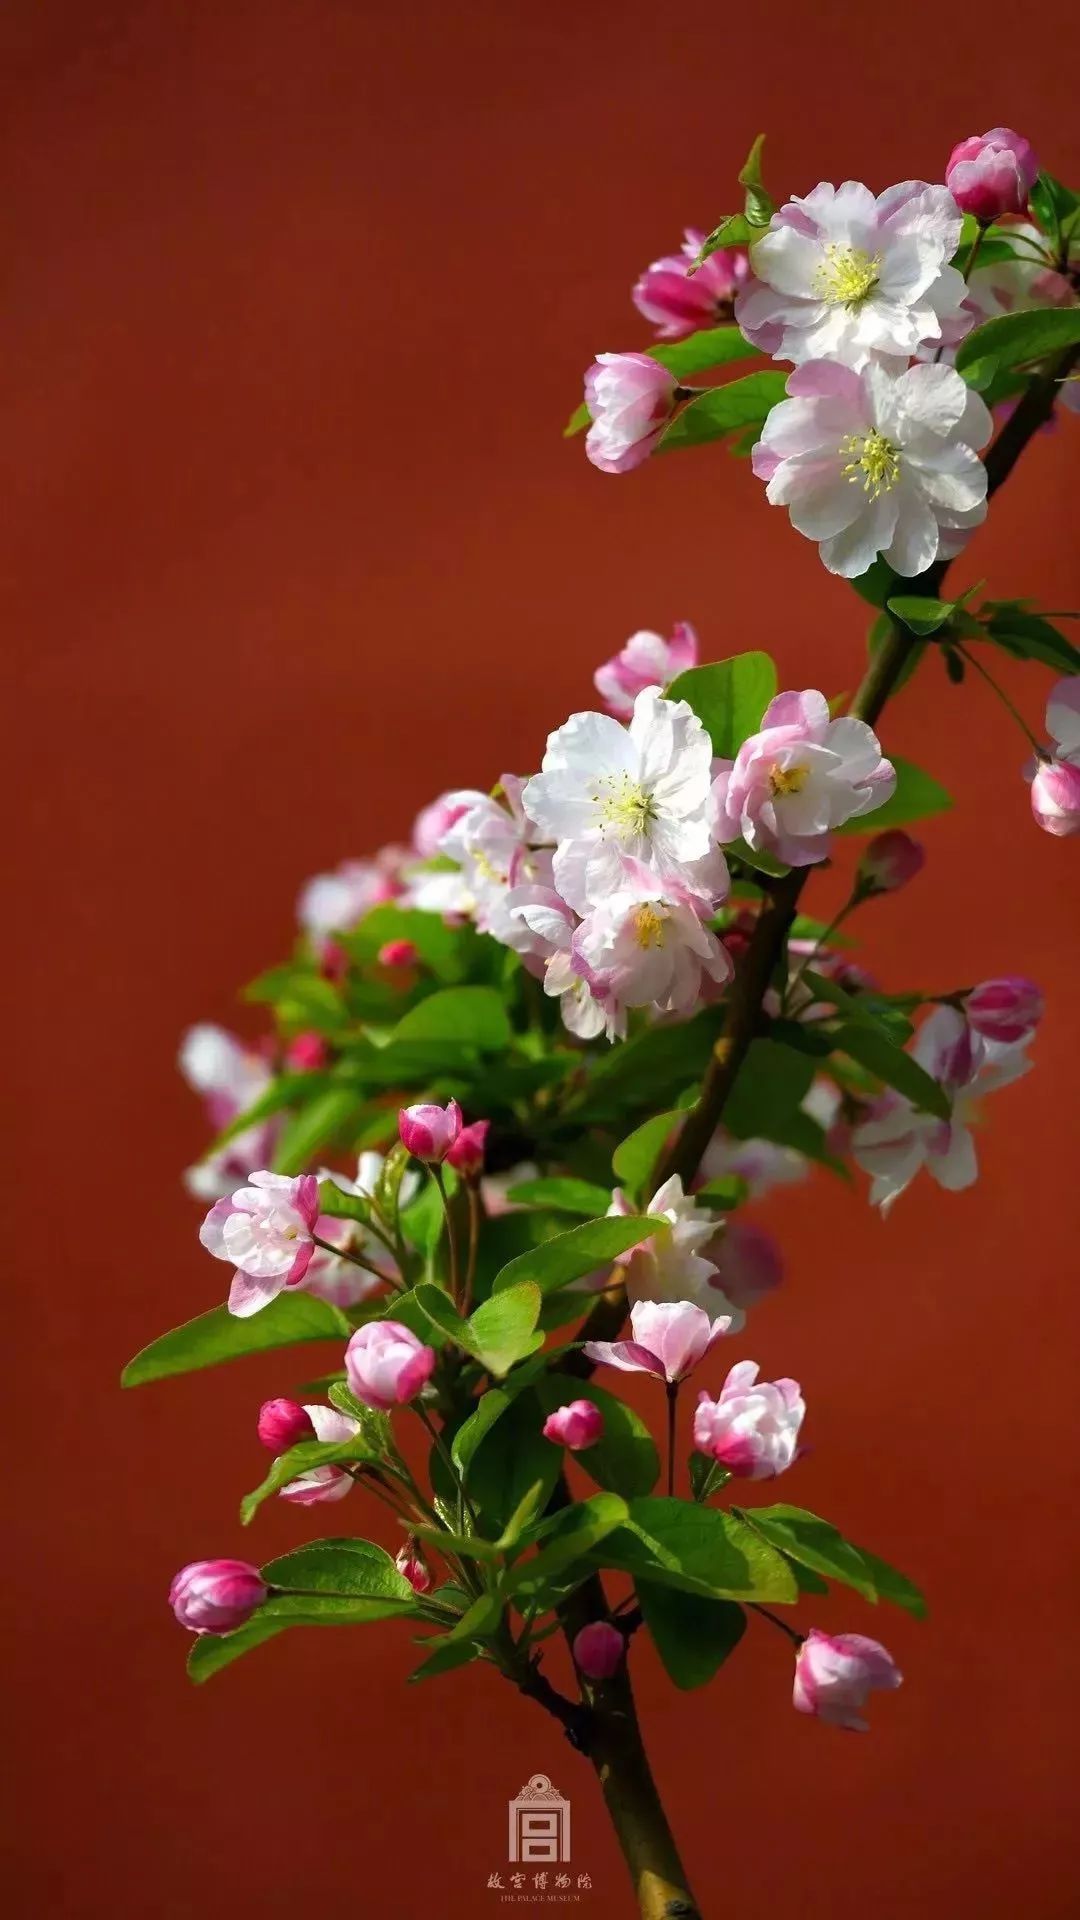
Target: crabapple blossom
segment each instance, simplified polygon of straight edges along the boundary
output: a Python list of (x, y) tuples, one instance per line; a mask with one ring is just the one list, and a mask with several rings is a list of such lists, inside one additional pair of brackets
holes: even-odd
[(954, 147), (945, 170), (946, 184), (961, 211), (972, 215), (982, 224), (989, 224), (1003, 215), (1024, 213), (1039, 172), (1039, 163), (1030, 142), (1008, 127), (997, 127), (979, 136), (968, 137)]
[(990, 439), (993, 422), (985, 403), (951, 366), (919, 363), (896, 374), (878, 361), (857, 372), (834, 361), (812, 360), (796, 368), (786, 381), (788, 398), (770, 410), (752, 454), (754, 473), (765, 481), (769, 504), (787, 506), (794, 528), (818, 543), (821, 560), (829, 571), (847, 579), (862, 575), (880, 553), (899, 574), (910, 577), (924, 573), (937, 559), (954, 557), (986, 514), (987, 473), (977, 451)]
[(1008, 1084), (1030, 1070), (1021, 1045), (1004, 1046), (973, 1033), (964, 1016), (951, 1006), (941, 1006), (922, 1024), (911, 1052), (914, 1058), (948, 1092), (953, 1105), (948, 1121), (918, 1109), (903, 1096), (888, 1088), (871, 1106), (865, 1118), (852, 1130), (851, 1149), (856, 1162), (871, 1178), (870, 1201), (886, 1213), (924, 1164), (938, 1184), (950, 1191), (959, 1191), (974, 1183), (979, 1169), (970, 1124), (982, 1094)]
[(861, 855), (856, 872), (856, 887), (863, 894), (894, 892), (907, 885), (923, 868), (926, 858), (924, 847), (901, 829), (891, 829), (874, 836)]
[[(328, 1464), (309, 1469), (286, 1484), (280, 1491), (280, 1498), (305, 1506), (337, 1501), (350, 1491), (354, 1483), (351, 1475), (339, 1466)], [(311, 1423), (315, 1439), (324, 1444), (337, 1444), (351, 1439), (359, 1430), (359, 1421), (332, 1408), (318, 1403), (306, 1405), (303, 1409)]]
[(889, 798), (895, 787), (895, 768), (883, 756), (875, 733), (862, 721), (847, 717), (831, 720), (825, 696), (816, 690), (782, 693), (772, 700), (763, 715), (761, 729), (743, 743), (734, 762), (719, 760), (714, 790), (719, 841), (727, 844), (741, 835), (752, 849), (766, 849), (791, 866), (805, 866), (826, 858), (830, 848), (829, 831), (850, 818), (866, 814)]
[(622, 1030), (619, 1009), (603, 1006), (593, 996), (585, 979), (576, 969), (572, 942), (578, 922), (576, 915), (551, 887), (528, 886), (509, 890), (505, 900), (504, 926), (500, 934), (502, 941), (520, 954), (527, 969), (543, 981), (545, 994), (559, 999), (563, 1025), (580, 1039), (592, 1039), (606, 1029), (610, 1039)]
[(706, 1255), (716, 1270), (696, 1297), (704, 1307), (712, 1305), (731, 1316), (731, 1333), (738, 1333), (744, 1327), (748, 1310), (782, 1283), (783, 1260), (774, 1237), (757, 1224), (730, 1218), (706, 1244)]
[(1021, 976), (1005, 976), (980, 983), (965, 997), (964, 1010), (970, 1028), (982, 1038), (1007, 1044), (1029, 1040), (1043, 1016), (1045, 1003), (1042, 991), (1034, 981)]
[(405, 1578), (416, 1593), (422, 1594), (430, 1590), (432, 1583), (432, 1573), (416, 1541), (411, 1539), (404, 1544), (395, 1558), (394, 1564), (398, 1572)]
[(189, 1563), (175, 1575), (169, 1590), (169, 1603), (179, 1624), (196, 1632), (226, 1633), (243, 1625), (255, 1610), (268, 1596), (269, 1590), (258, 1569), (240, 1560), (220, 1558)]
[(483, 1169), (486, 1139), (491, 1125), (489, 1120), (481, 1119), (463, 1127), (447, 1151), (446, 1162), (467, 1180), (477, 1180)]
[(760, 1198), (774, 1188), (799, 1183), (808, 1177), (809, 1164), (805, 1156), (793, 1149), (759, 1138), (738, 1139), (719, 1129), (713, 1136), (702, 1157), (700, 1172), (703, 1181), (710, 1182), (733, 1176), (745, 1181), (749, 1198)]
[(641, 274), (631, 293), (636, 309), (657, 328), (657, 338), (677, 341), (701, 329), (712, 328), (731, 317), (734, 298), (750, 272), (745, 250), (718, 248), (691, 272), (706, 237), (704, 232), (686, 228), (681, 252), (660, 257)]
[(1049, 697), (1046, 714), (1046, 727), (1054, 748), (1030, 764), (1024, 773), (1031, 785), (1031, 805), (1035, 820), (1044, 830), (1057, 837), (1068, 837), (1080, 831), (1080, 676), (1073, 676), (1056, 683)]
[(478, 806), (484, 807), (491, 796), (478, 790), (463, 789), (447, 791), (418, 813), (413, 825), (412, 838), (415, 851), (423, 859), (433, 858), (443, 852), (443, 839), (464, 816)]
[(421, 1103), (399, 1110), (399, 1138), (411, 1155), (427, 1163), (436, 1164), (443, 1162), (462, 1131), (463, 1121), (461, 1110), (457, 1102), (451, 1099), (445, 1107), (432, 1103)]
[(580, 1451), (592, 1446), (601, 1438), (604, 1427), (603, 1415), (595, 1404), (585, 1399), (578, 1399), (557, 1408), (547, 1417), (542, 1429), (544, 1437), (572, 1451)]
[(751, 247), (751, 276), (735, 300), (735, 317), (745, 336), (768, 355), (797, 364), (823, 358), (859, 369), (877, 354), (909, 359), (921, 342), (941, 340), (943, 322), (956, 320), (966, 291), (962, 275), (949, 264), (960, 240), (962, 216), (947, 187), (906, 180), (876, 197), (860, 182), (846, 181), (838, 188), (826, 182), (784, 204), (772, 217), (768, 231)]
[(801, 1644), (796, 1657), (793, 1700), (796, 1710), (847, 1730), (868, 1731), (868, 1724), (861, 1714), (868, 1695), (872, 1690), (891, 1690), (900, 1686), (903, 1678), (891, 1656), (879, 1642), (859, 1634), (830, 1635), (812, 1628)]
[(386, 1412), (415, 1398), (430, 1377), (436, 1361), (434, 1349), (422, 1343), (404, 1324), (391, 1320), (367, 1322), (353, 1333), (346, 1348), (345, 1367), (350, 1390), (367, 1407)]
[(334, 933), (350, 931), (371, 907), (395, 898), (402, 890), (400, 870), (404, 854), (400, 848), (386, 848), (373, 860), (348, 860), (330, 872), (317, 875), (304, 884), (297, 905), (297, 917), (302, 929), (317, 939)]
[[(268, 1060), (222, 1028), (210, 1023), (201, 1023), (187, 1030), (181, 1045), (178, 1065), (185, 1080), (204, 1100), (209, 1119), (216, 1132), (226, 1127), (265, 1093), (273, 1078)], [(245, 1130), (184, 1172), (184, 1184), (195, 1197), (212, 1202), (233, 1189), (253, 1165), (270, 1158), (280, 1123), (276, 1116)]]
[(306, 1407), (288, 1398), (278, 1398), (263, 1403), (258, 1414), (257, 1431), (261, 1443), (276, 1455), (283, 1454), (299, 1443), (316, 1437), (313, 1421)]
[(508, 890), (518, 885), (551, 882), (551, 855), (537, 844), (520, 802), (524, 781), (506, 772), (499, 781), (499, 798), (480, 794), (475, 804), (457, 813), (440, 837), (439, 851), (457, 863), (456, 871), (420, 874), (413, 883), (410, 897), (413, 904), (429, 911), (463, 913), (472, 917), (479, 929), (505, 942), (505, 900)]
[(607, 1364), (623, 1371), (648, 1373), (673, 1386), (687, 1377), (730, 1328), (730, 1320), (722, 1315), (713, 1319), (701, 1308), (687, 1301), (665, 1302), (638, 1300), (631, 1309), (631, 1339), (615, 1342), (586, 1342), (583, 1350), (587, 1357), (599, 1364)]
[(589, 461), (606, 473), (623, 473), (637, 467), (652, 453), (671, 418), (682, 390), (673, 374), (645, 353), (600, 354), (585, 375), (585, 404), (592, 421), (584, 444)]
[(652, 1006), (663, 1012), (688, 1016), (699, 1005), (705, 980), (721, 988), (733, 976), (733, 962), (724, 944), (706, 925), (700, 914), (709, 905), (672, 880), (661, 885), (647, 869), (635, 870), (635, 863), (626, 861), (625, 891), (605, 905), (595, 907), (575, 931), (572, 943), (573, 962), (595, 999), (614, 1014), (615, 1030), (622, 1030), (626, 1008)]
[(580, 1672), (588, 1679), (602, 1681), (612, 1677), (622, 1663), (625, 1647), (624, 1636), (612, 1623), (604, 1621), (594, 1621), (582, 1627), (575, 1636), (572, 1643), (573, 1657)]
[(693, 1435), (695, 1447), (728, 1469), (732, 1474), (756, 1480), (775, 1477), (791, 1466), (798, 1454), (798, 1438), (806, 1409), (798, 1382), (784, 1377), (774, 1382), (758, 1381), (759, 1364), (748, 1360), (737, 1363), (730, 1369), (719, 1397), (714, 1401), (702, 1391), (694, 1417)]
[(639, 692), (628, 728), (600, 713), (577, 713), (549, 736), (541, 771), (525, 785), (523, 807), (545, 838), (555, 841), (554, 886), (564, 901), (583, 915), (626, 889), (629, 863), (652, 874), (658, 883), (673, 882), (716, 903), (725, 896), (729, 885), (725, 862), (713, 847), (709, 816), (712, 757), (711, 737), (687, 703), (666, 700), (655, 687)]
[[(716, 1232), (716, 1215), (696, 1207), (693, 1196), (685, 1194), (681, 1177), (673, 1174), (655, 1193), (643, 1211), (666, 1224), (666, 1230), (659, 1231), (622, 1256), (630, 1297), (635, 1300), (682, 1301), (700, 1298), (716, 1277), (713, 1262), (698, 1251)], [(634, 1212), (621, 1189), (615, 1188), (608, 1211), (609, 1217), (625, 1217)]]
[(668, 641), (647, 629), (635, 633), (620, 651), (595, 671), (594, 683), (609, 712), (621, 721), (632, 717), (636, 696), (647, 687), (656, 686), (662, 688), (679, 674), (698, 663), (698, 641), (694, 630), (688, 623), (678, 622)]
[(215, 1257), (231, 1263), (236, 1269), (228, 1299), (228, 1311), (236, 1317), (248, 1317), (267, 1305), (282, 1289), (301, 1285), (315, 1250), (313, 1238), (318, 1218), (319, 1180), (310, 1174), (292, 1177), (259, 1170), (249, 1176), (250, 1184), (217, 1201), (200, 1228), (199, 1240)]

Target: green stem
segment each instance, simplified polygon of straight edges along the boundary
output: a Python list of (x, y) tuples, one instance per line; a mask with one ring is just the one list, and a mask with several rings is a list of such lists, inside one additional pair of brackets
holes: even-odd
[(459, 1289), (459, 1266), (456, 1228), (441, 1165), (434, 1164), (429, 1168), (439, 1192), (447, 1231), (450, 1267), (450, 1288), (451, 1296), (456, 1306), (460, 1306)]
[(674, 1496), (676, 1433), (677, 1423), (678, 1381), (668, 1382), (666, 1387), (667, 1399), (668, 1472), (668, 1496)]
[(1008, 696), (978, 658), (958, 642), (954, 642), (955, 651), (983, 678), (1016, 723), (1040, 759), (1047, 759), (1046, 751)]

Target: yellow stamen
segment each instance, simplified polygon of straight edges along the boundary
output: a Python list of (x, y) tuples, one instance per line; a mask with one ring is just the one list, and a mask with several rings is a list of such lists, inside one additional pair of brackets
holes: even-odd
[(634, 933), (637, 944), (644, 950), (654, 946), (661, 947), (664, 942), (664, 922), (667, 917), (650, 904), (645, 904), (636, 909), (634, 916)]
[(873, 501), (893, 487), (898, 477), (900, 466), (900, 452), (875, 429), (866, 435), (852, 434), (843, 438), (838, 451), (854, 456), (841, 470), (851, 484), (859, 484), (860, 477), (864, 491)]
[(627, 774), (616, 775), (608, 775), (598, 782), (598, 790), (593, 793), (593, 802), (601, 808), (601, 833), (609, 825), (621, 837), (644, 834), (655, 815), (652, 797)]
[(809, 770), (806, 766), (800, 765), (784, 768), (775, 763), (769, 772), (769, 788), (775, 798), (800, 793), (805, 785)]
[(864, 249), (846, 247), (832, 241), (824, 247), (825, 259), (816, 271), (812, 284), (814, 295), (828, 304), (856, 307), (871, 293), (876, 285), (881, 262), (881, 255), (870, 256)]

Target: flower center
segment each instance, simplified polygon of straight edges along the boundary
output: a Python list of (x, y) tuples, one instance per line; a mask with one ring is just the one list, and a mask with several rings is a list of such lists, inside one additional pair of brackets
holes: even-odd
[(801, 792), (807, 781), (809, 770), (805, 765), (796, 765), (786, 768), (774, 763), (768, 777), (770, 791), (774, 797), (782, 797)]
[(815, 272), (812, 284), (813, 293), (828, 304), (857, 307), (876, 287), (881, 255), (870, 256), (864, 249), (843, 246), (831, 241), (824, 248), (824, 259)]
[(652, 797), (627, 774), (609, 775), (602, 779), (592, 797), (601, 812), (601, 832), (609, 825), (621, 838), (645, 834), (656, 813)]
[(646, 950), (652, 947), (661, 947), (664, 942), (664, 928), (665, 916), (650, 904), (643, 904), (634, 913), (634, 938), (641, 949)]
[(841, 469), (851, 484), (858, 484), (861, 479), (864, 492), (873, 500), (893, 487), (898, 477), (900, 466), (900, 452), (880, 433), (875, 429), (865, 435), (853, 434), (846, 436), (840, 444), (838, 451), (853, 456)]

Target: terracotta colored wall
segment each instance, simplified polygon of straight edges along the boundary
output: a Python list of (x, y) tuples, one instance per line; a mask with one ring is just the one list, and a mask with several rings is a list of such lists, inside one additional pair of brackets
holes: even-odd
[[(220, 1296), (176, 1176), (203, 1139), (199, 1114), (172, 1071), (179, 1032), (196, 1017), (231, 1018), (233, 987), (283, 950), (296, 886), (309, 871), (405, 830), (415, 804), (441, 786), (535, 766), (545, 730), (588, 699), (590, 669), (636, 626), (694, 619), (710, 653), (770, 645), (787, 683), (850, 687), (861, 669), (861, 615), (742, 467), (703, 452), (616, 482), (558, 437), (592, 350), (643, 343), (626, 294), (638, 266), (732, 204), (732, 174), (759, 126), (771, 129), (771, 179), (938, 177), (953, 139), (1001, 118), (1028, 130), (1058, 172), (1080, 174), (1065, 0), (1039, 10), (1046, 72), (1009, 6), (725, 9), (711, 4), (385, 6), (294, 0), (137, 4), (11, 0), (3, 12), (5, 267), (0, 303), (5, 619), (21, 674), (4, 745), (17, 774), (7, 820), (25, 822), (6, 935), (26, 967), (5, 1005), (16, 1090), (6, 1240), (6, 1479), (16, 1505), (4, 1663), (16, 1694), (14, 1835), (19, 1915), (290, 1917), (325, 1910), (473, 1919), (499, 1905), (485, 1878), (504, 1863), (504, 1801), (544, 1768), (575, 1799), (575, 1864), (597, 1883), (582, 1913), (622, 1916), (629, 1902), (590, 1778), (547, 1720), (481, 1674), (404, 1692), (409, 1643), (391, 1630), (292, 1637), (196, 1693), (163, 1594), (178, 1562), (243, 1547), (234, 1502), (259, 1471), (253, 1408), (294, 1378), (275, 1360), (121, 1398), (118, 1366), (146, 1338)], [(788, 1290), (754, 1321), (752, 1352), (805, 1382), (815, 1451), (785, 1489), (920, 1577), (934, 1604), (926, 1626), (837, 1603), (817, 1618), (885, 1634), (909, 1674), (866, 1740), (847, 1740), (791, 1714), (785, 1649), (762, 1628), (706, 1695), (676, 1698), (639, 1654), (644, 1718), (695, 1880), (710, 1914), (1064, 1916), (1075, 1849), (1066, 1825), (1075, 1675), (1075, 1260), (1075, 851), (1034, 831), (1016, 771), (1024, 749), (982, 687), (958, 695), (930, 672), (895, 707), (886, 738), (952, 784), (962, 804), (928, 833), (933, 862), (916, 895), (874, 910), (874, 960), (887, 983), (945, 984), (1019, 966), (1045, 981), (1051, 1000), (1035, 1073), (996, 1106), (977, 1190), (953, 1199), (922, 1183), (887, 1224), (824, 1177), (772, 1210), (791, 1261)], [(1064, 536), (1076, 423), (1041, 441), (956, 577), (1075, 603)], [(319, 1520), (280, 1510), (262, 1517), (256, 1550), (279, 1548)], [(1042, 676), (1009, 677), (1037, 720)]]

